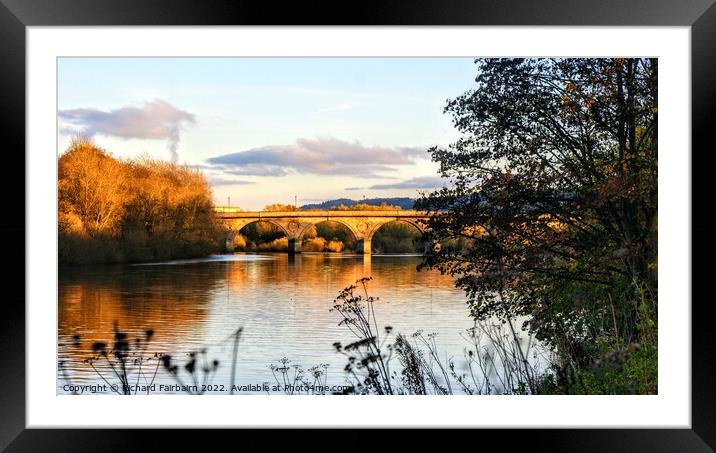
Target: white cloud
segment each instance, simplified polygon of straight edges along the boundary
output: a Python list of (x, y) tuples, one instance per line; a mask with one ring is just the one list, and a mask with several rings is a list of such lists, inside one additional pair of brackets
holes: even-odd
[(194, 124), (196, 120), (194, 114), (178, 109), (167, 102), (159, 99), (144, 103), (141, 107), (129, 106), (107, 111), (90, 108), (83, 108), (64, 110), (59, 111), (59, 118), (64, 124), (61, 132), (69, 134), (81, 134), (89, 137), (99, 134), (127, 139), (133, 138), (144, 139), (167, 139), (171, 157), (174, 162), (178, 161), (178, 147), (180, 140), (180, 132), (186, 124)]
[(280, 176), (292, 172), (329, 175), (350, 175), (358, 177), (380, 177), (377, 172), (395, 171), (397, 167), (414, 165), (417, 159), (427, 159), (429, 156), (424, 147), (401, 147), (365, 146), (358, 142), (349, 142), (333, 138), (319, 138), (315, 139), (298, 139), (294, 145), (271, 145), (210, 158), (208, 162), (223, 169), (226, 173), (243, 175)]
[(441, 187), (445, 184), (446, 180), (438, 176), (424, 176), (422, 177), (418, 177), (394, 183), (378, 184), (367, 187), (350, 187), (344, 190), (374, 190), (397, 189), (433, 189)]

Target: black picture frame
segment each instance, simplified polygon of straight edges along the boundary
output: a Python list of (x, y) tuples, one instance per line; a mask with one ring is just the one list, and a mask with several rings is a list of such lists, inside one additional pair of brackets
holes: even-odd
[[(28, 207), (18, 193), (18, 187), (25, 187), (24, 174), (25, 124), (25, 64), (26, 26), (45, 26), (242, 25), (453, 25), (691, 26), (692, 90), (692, 245), (692, 348), (692, 429), (583, 429), (515, 430), (509, 433), (510, 444), (529, 445), (530, 450), (546, 445), (553, 451), (713, 451), (716, 446), (716, 359), (716, 337), (711, 333), (712, 301), (706, 292), (710, 268), (707, 260), (716, 249), (713, 239), (716, 226), (708, 211), (711, 196), (712, 122), (716, 116), (716, 6), (713, 0), (672, 1), (576, 0), (479, 0), (365, 1), (349, 6), (337, 3), (322, 5), (296, 2), (278, 8), (259, 2), (213, 0), (197, 2), (185, 0), (0, 0), (0, 115), (5, 129), (4, 140), (6, 176), (0, 179), (5, 194), (4, 213), (0, 228), (6, 241), (3, 248), (25, 262), (24, 244), (17, 239), (25, 237), (25, 211), (43, 207)], [(26, 429), (25, 374), (25, 285), (25, 267), (16, 264), (5, 271), (6, 287), (20, 290), (15, 296), (6, 296), (0, 323), (0, 446), (8, 451), (123, 451), (143, 445), (137, 430), (58, 430)], [(160, 435), (165, 450), (185, 442), (185, 436)], [(483, 430), (481, 436), (505, 438), (495, 430)], [(661, 302), (688, 305), (690, 300)]]

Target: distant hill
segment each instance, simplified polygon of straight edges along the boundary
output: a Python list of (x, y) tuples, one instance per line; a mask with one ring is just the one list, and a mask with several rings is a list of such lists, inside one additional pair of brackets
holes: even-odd
[(300, 206), (300, 209), (315, 209), (328, 210), (342, 204), (346, 206), (352, 206), (358, 204), (383, 205), (383, 204), (395, 206), (399, 206), (403, 209), (413, 209), (414, 199), (406, 197), (396, 197), (392, 198), (370, 198), (358, 200), (354, 200), (345, 198), (330, 200), (320, 203), (307, 204)]

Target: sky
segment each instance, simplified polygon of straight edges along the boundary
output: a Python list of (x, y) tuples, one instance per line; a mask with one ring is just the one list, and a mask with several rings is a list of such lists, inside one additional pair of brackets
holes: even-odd
[(91, 137), (97, 144), (118, 158), (132, 158), (144, 155), (190, 165), (203, 171), (212, 186), (215, 203), (243, 208), (256, 211), (271, 203), (308, 204), (337, 198), (410, 197), (444, 185), (427, 150), (433, 145), (446, 146), (460, 137), (444, 109), (446, 102), (473, 87), (476, 70), (472, 58), (73, 58), (58, 59), (58, 145), (60, 154), (77, 134)]

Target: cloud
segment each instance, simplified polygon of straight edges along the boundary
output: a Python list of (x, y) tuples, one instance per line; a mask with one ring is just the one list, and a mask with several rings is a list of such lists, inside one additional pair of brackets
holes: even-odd
[(207, 163), (222, 167), (224, 171), (236, 174), (264, 176), (268, 175), (279, 176), (292, 172), (328, 175), (350, 175), (362, 177), (381, 177), (375, 173), (395, 171), (394, 166), (412, 166), (418, 158), (429, 158), (424, 147), (399, 147), (365, 146), (356, 141), (351, 143), (334, 138), (318, 138), (316, 139), (298, 139), (295, 144), (266, 146), (210, 158)]
[(349, 191), (358, 190), (367, 190), (402, 189), (434, 189), (443, 186), (446, 180), (438, 176), (424, 176), (422, 177), (418, 177), (394, 183), (373, 185), (369, 187), (351, 187), (344, 189)]
[(255, 184), (253, 181), (239, 180), (232, 179), (215, 176), (207, 176), (207, 179), (210, 185), (214, 187), (222, 186), (239, 185), (248, 185)]
[(82, 134), (90, 137), (99, 134), (127, 139), (135, 138), (142, 139), (167, 139), (172, 162), (178, 162), (178, 155), (177, 151), (180, 140), (180, 132), (186, 124), (195, 124), (195, 114), (180, 110), (163, 100), (157, 99), (150, 102), (145, 102), (141, 107), (129, 106), (107, 111), (90, 108), (84, 108), (64, 110), (59, 111), (59, 117), (67, 125), (62, 129), (62, 133)]
[(222, 173), (233, 175), (237, 175), (241, 176), (245, 175), (258, 176), (285, 176), (287, 173), (286, 169), (273, 165), (250, 164), (236, 168), (224, 169)]

